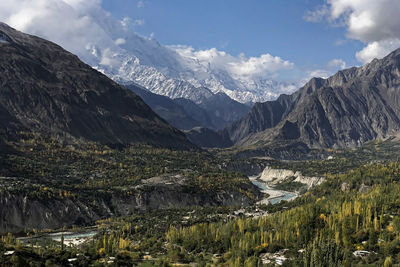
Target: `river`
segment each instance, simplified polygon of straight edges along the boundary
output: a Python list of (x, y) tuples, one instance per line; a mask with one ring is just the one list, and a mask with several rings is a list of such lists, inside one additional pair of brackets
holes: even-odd
[(36, 244), (34, 243), (39, 242), (42, 240), (49, 239), (60, 242), (63, 235), (64, 240), (64, 244), (67, 246), (78, 246), (91, 239), (95, 235), (97, 234), (97, 230), (94, 229), (96, 228), (87, 228), (89, 229), (85, 229), (78, 231), (72, 232), (74, 231), (68, 232), (57, 232), (32, 236), (16, 238), (23, 243), (31, 243)]
[(249, 178), (253, 184), (260, 188), (262, 192), (267, 194), (270, 195), (266, 198), (258, 202), (260, 204), (276, 204), (282, 201), (282, 200), (286, 200), (289, 201), (294, 199), (299, 196), (298, 195), (297, 193), (293, 192), (286, 191), (274, 189), (275, 188), (268, 187), (267, 183), (262, 181), (262, 180), (257, 179), (261, 176), (260, 175), (256, 176), (253, 176), (249, 177)]

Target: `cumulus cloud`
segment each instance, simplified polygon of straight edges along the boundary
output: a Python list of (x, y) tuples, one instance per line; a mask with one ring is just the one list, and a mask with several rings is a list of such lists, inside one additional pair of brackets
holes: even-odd
[(110, 15), (101, 9), (101, 2), (98, 0), (2, 0), (0, 3), (0, 20), (21, 31), (40, 36), (62, 45), (66, 49), (75, 53), (86, 61), (91, 61), (86, 50), (94, 44), (102, 43), (106, 47), (113, 47), (114, 41), (105, 31), (92, 17), (99, 16), (106, 17)]
[(356, 57), (359, 61), (364, 62), (369, 62), (375, 58), (380, 58), (388, 54), (394, 50), (400, 47), (400, 39), (394, 38), (396, 39), (389, 39), (378, 41), (371, 42), (364, 48), (360, 51), (356, 53)]
[(111, 67), (117, 65), (117, 61), (112, 59), (116, 52), (121, 51), (122, 47), (127, 43), (129, 38), (136, 34), (132, 31), (132, 27), (144, 25), (144, 21), (139, 19), (135, 20), (127, 17), (120, 21), (112, 17), (111, 14), (104, 10), (101, 5), (101, 0), (0, 0), (0, 20), (21, 31), (36, 35), (52, 41), (61, 45), (66, 49), (76, 54), (87, 63), (91, 65), (95, 65), (99, 63)]
[(358, 52), (356, 56), (358, 60), (364, 63), (371, 61), (375, 57), (380, 58), (384, 56), (390, 51), (399, 47), (400, 41), (400, 16), (398, 15), (400, 11), (400, 0), (327, 0), (326, 4), (318, 8), (314, 11), (309, 12), (305, 15), (305, 19), (309, 21), (317, 22), (325, 19), (332, 23), (340, 23), (347, 27), (347, 37), (354, 39), (359, 40), (365, 43), (366, 47), (362, 50)]
[(196, 50), (192, 47), (188, 46), (169, 46), (185, 59), (191, 59), (203, 66), (207, 66), (224, 71), (225, 71), (235, 78), (248, 78), (253, 79), (270, 77), (281, 71), (293, 68), (294, 64), (279, 57), (268, 54), (264, 54), (258, 57), (246, 57), (243, 53), (236, 57), (223, 51), (213, 48), (206, 50)]

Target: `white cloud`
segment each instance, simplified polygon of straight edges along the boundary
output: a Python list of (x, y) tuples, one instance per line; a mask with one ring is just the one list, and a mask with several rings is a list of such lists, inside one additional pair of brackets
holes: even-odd
[(221, 71), (225, 71), (235, 78), (248, 78), (253, 79), (270, 77), (276, 74), (280, 71), (292, 69), (294, 64), (279, 57), (268, 54), (264, 54), (258, 57), (246, 57), (243, 53), (236, 57), (231, 55), (228, 53), (213, 48), (206, 50), (200, 50), (196, 51), (193, 47), (187, 46), (172, 46), (170, 47), (183, 57), (187, 59), (191, 59), (203, 66), (219, 69)]
[(337, 70), (346, 68), (346, 62), (341, 59), (332, 59), (334, 60), (329, 61), (327, 65), (327, 69), (330, 70)]
[(0, 3), (0, 20), (19, 30), (48, 39), (61, 45), (68, 50), (72, 51), (90, 62), (90, 58), (86, 57), (87, 53), (86, 47), (91, 44), (96, 44), (101, 43), (108, 47), (114, 46), (114, 42), (100, 26), (95, 22), (90, 14), (99, 14), (105, 18), (110, 15), (101, 9), (101, 2), (97, 0), (2, 0)]
[(384, 56), (390, 51), (399, 47), (400, 41), (400, 16), (398, 15), (400, 11), (400, 0), (327, 0), (327, 4), (312, 12), (308, 12), (305, 17), (306, 20), (316, 22), (320, 21), (324, 18), (332, 23), (339, 23), (347, 27), (347, 37), (365, 42), (367, 46), (356, 54), (357, 59), (364, 63), (368, 62), (376, 57), (380, 58)]
[(117, 56), (111, 49), (107, 48), (102, 51), (102, 53), (100, 63), (102, 65), (108, 66), (108, 67), (112, 68), (119, 67), (120, 63), (119, 59)]
[(312, 78), (316, 77), (321, 78), (327, 78), (331, 76), (337, 72), (338, 71), (346, 68), (347, 66), (346, 62), (341, 59), (333, 59), (327, 63), (325, 67), (321, 68), (314, 69), (308, 70), (306, 72), (306, 76), (302, 79), (300, 84), (302, 84), (302, 85), (306, 83)]
[(307, 11), (305, 15), (303, 17), (304, 20), (311, 22), (320, 22), (324, 20), (330, 13), (328, 6), (324, 5), (320, 6), (312, 11)]
[(120, 22), (121, 22), (121, 24), (124, 28), (128, 28), (132, 23), (132, 19), (128, 17), (124, 17)]
[(141, 19), (137, 19), (139, 20), (135, 20), (133, 23), (133, 26), (140, 26), (144, 25), (144, 20)]
[(368, 44), (368, 45), (360, 51), (356, 53), (356, 57), (359, 61), (364, 62), (369, 62), (375, 58), (380, 58), (388, 54), (394, 50), (400, 47), (400, 40), (398, 39), (389, 39), (385, 40), (377, 41), (369, 43)]
[(133, 20), (127, 16), (120, 21), (121, 25), (126, 29), (124, 30), (129, 30), (130, 27), (135, 28), (133, 27), (139, 26), (143, 26), (145, 23), (146, 22), (142, 19)]
[(126, 43), (126, 40), (122, 38), (119, 38), (115, 40), (115, 44), (118, 45), (122, 45)]
[(144, 8), (145, 4), (144, 5), (144, 1), (138, 1), (137, 3), (137, 7), (140, 8)]
[(144, 24), (144, 20), (133, 20), (127, 17), (119, 21), (115, 19), (106, 11), (101, 7), (101, 0), (0, 0), (0, 20), (21, 31), (36, 35), (52, 41), (62, 46), (66, 49), (78, 55), (82, 60), (91, 65), (94, 65), (98, 63), (111, 66), (116, 66), (116, 60), (111, 60), (112, 56), (111, 51), (117, 52), (122, 48), (118, 47), (125, 45), (134, 34), (130, 28)]

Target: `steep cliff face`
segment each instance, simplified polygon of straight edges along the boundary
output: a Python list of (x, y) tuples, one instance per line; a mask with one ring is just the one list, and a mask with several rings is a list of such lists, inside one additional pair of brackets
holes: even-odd
[(296, 140), (314, 148), (342, 146), (357, 146), (369, 140), (386, 137), (395, 133), (400, 129), (400, 50), (396, 50), (381, 60), (375, 60), (363, 67), (344, 70), (327, 79), (314, 78), (297, 92), (289, 96), (281, 96), (278, 100), (257, 105), (241, 120), (226, 130), (236, 143), (243, 146), (254, 145), (261, 145), (272, 140)]
[(297, 171), (295, 172), (291, 170), (281, 169), (273, 169), (269, 167), (266, 167), (261, 174), (259, 179), (272, 185), (275, 185), (288, 180), (290, 179), (291, 181), (300, 183), (304, 185), (309, 189), (313, 187), (322, 183), (325, 179), (322, 177), (313, 177), (303, 176), (301, 172)]
[(236, 142), (240, 140), (253, 133), (259, 132), (272, 127), (276, 126), (289, 111), (292, 97), (287, 95), (282, 95), (275, 101), (269, 101), (262, 103), (256, 103), (250, 111), (244, 116), (240, 119), (229, 126), (224, 130), (229, 136), (232, 141)]
[(17, 194), (1, 193), (0, 196), (0, 219), (0, 233), (15, 232), (21, 232), (25, 230), (40, 229), (57, 229), (66, 226), (76, 225), (94, 222), (102, 217), (106, 217), (108, 209), (101, 209), (96, 211), (91, 207), (79, 201), (71, 199), (42, 199), (40, 200)]
[(98, 197), (93, 199), (85, 199), (77, 197), (73, 198), (38, 198), (21, 194), (2, 192), (0, 194), (0, 233), (14, 232), (14, 233), (26, 230), (39, 229), (58, 229), (65, 226), (69, 227), (73, 225), (88, 225), (93, 224), (99, 219), (117, 215), (131, 215), (134, 209), (140, 209), (144, 210), (153, 209), (166, 209), (185, 208), (199, 206), (240, 206), (242, 203), (246, 205), (253, 204), (255, 200), (262, 197), (260, 193), (256, 188), (250, 188), (253, 192), (256, 199), (252, 199), (241, 193), (236, 190), (227, 190), (216, 192), (208, 192), (195, 190), (177, 182), (171, 183), (169, 178), (164, 178), (160, 179), (156, 177), (157, 182), (144, 183), (136, 187), (133, 194), (128, 195), (121, 193), (106, 194), (102, 197)]
[(0, 24), (0, 34), (4, 40), (0, 44), (0, 133), (14, 133), (22, 130), (27, 131), (33, 131), (54, 136), (70, 141), (87, 140), (110, 144), (145, 143), (175, 147), (186, 148), (194, 147), (185, 137), (183, 133), (170, 126), (150, 109), (139, 97), (127, 89), (118, 85), (108, 78), (80, 61), (76, 56), (71, 54), (60, 47), (48, 41), (16, 31), (4, 24)]

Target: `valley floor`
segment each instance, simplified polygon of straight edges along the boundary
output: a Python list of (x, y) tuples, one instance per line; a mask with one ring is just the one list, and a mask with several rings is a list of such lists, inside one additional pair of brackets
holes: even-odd
[[(73, 227), (54, 227), (52, 232), (35, 229), (2, 236), (0, 244), (0, 265), (13, 264), (17, 266), (62, 266), (66, 265), (87, 266), (100, 266), (112, 264), (116, 266), (179, 266), (273, 266), (277, 265), (296, 266), (377, 266), (400, 263), (400, 205), (398, 197), (400, 190), (400, 165), (397, 161), (400, 151), (399, 144), (391, 141), (367, 144), (359, 149), (330, 151), (332, 156), (326, 159), (299, 161), (283, 161), (258, 157), (241, 160), (226, 157), (210, 158), (207, 154), (189, 153), (183, 162), (181, 153), (145, 147), (128, 148), (121, 150), (107, 149), (93, 145), (90, 150), (71, 149), (53, 144), (51, 148), (41, 149), (49, 144), (43, 140), (29, 139), (23, 147), (14, 146), (22, 151), (30, 151), (34, 156), (19, 154), (2, 154), (2, 176), (15, 178), (2, 179), (1, 195), (30, 193), (27, 198), (39, 200), (56, 198), (60, 201), (70, 198), (80, 201), (95, 211), (99, 209), (112, 207), (107, 200), (107, 186), (113, 192), (124, 192), (120, 199), (130, 199), (129, 190), (117, 191), (128, 187), (120, 176), (137, 177), (135, 187), (149, 186), (142, 192), (150, 193), (159, 190), (158, 183), (183, 184), (182, 191), (193, 195), (200, 187), (205, 193), (217, 192), (216, 199), (220, 198), (219, 192), (226, 192), (227, 185), (241, 193), (235, 196), (235, 205), (208, 205), (204, 206), (156, 209), (133, 208), (128, 214), (118, 214), (116, 208), (108, 211), (114, 214), (97, 218), (92, 227), (84, 228), (85, 222)], [(48, 182), (46, 172), (52, 177), (67, 175), (79, 170), (83, 177), (90, 177), (82, 185), (64, 184), (63, 180)], [(311, 187), (300, 182), (304, 177), (325, 178)], [(149, 164), (142, 169), (130, 168), (133, 159), (141, 162), (146, 159)], [(62, 154), (83, 166), (68, 165), (56, 156)], [(104, 192), (101, 198), (93, 198), (89, 192), (91, 187)], [(255, 197), (254, 184), (264, 190), (265, 198), (260, 203), (261, 194)], [(97, 167), (84, 173), (86, 160)], [(164, 177), (166, 168), (180, 174)], [(241, 168), (250, 178), (229, 170)], [(27, 170), (40, 175), (28, 177), (21, 172)], [(289, 176), (273, 177), (272, 173), (289, 173)], [(227, 166), (225, 170), (211, 166)], [(69, 179), (78, 179), (81, 175), (74, 175)], [(105, 181), (103, 176), (116, 177)], [(246, 195), (250, 202), (243, 202)], [(105, 200), (99, 206), (99, 199)], [(42, 176), (40, 170), (46, 170)], [(52, 156), (55, 160), (52, 166)]]

